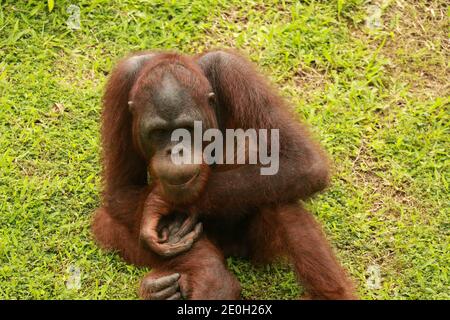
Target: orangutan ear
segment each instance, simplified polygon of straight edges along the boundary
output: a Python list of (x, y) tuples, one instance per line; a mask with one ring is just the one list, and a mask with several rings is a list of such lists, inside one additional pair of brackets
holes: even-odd
[(128, 107), (131, 113), (132, 112), (133, 112), (135, 108), (135, 105), (133, 101), (128, 101)]
[[(144, 54), (140, 54), (127, 58), (121, 62), (120, 67), (118, 71), (121, 81), (127, 83), (126, 87), (129, 93), (140, 72), (148, 61), (150, 61), (156, 55), (153, 53), (146, 53)], [(134, 101), (128, 101), (128, 108), (130, 112), (133, 112), (135, 108)]]
[(210, 105), (213, 106), (216, 104), (216, 97), (214, 92), (210, 92), (208, 95), (208, 100)]

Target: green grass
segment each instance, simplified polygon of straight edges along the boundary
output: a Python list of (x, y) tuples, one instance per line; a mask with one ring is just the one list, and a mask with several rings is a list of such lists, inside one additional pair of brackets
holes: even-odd
[[(73, 31), (66, 26), (68, 1), (57, 1), (51, 13), (45, 1), (2, 1), (0, 14), (0, 298), (43, 299), (88, 299), (137, 298), (138, 279), (149, 271), (125, 264), (116, 254), (102, 252), (93, 242), (88, 229), (93, 211), (100, 203), (99, 127), (100, 101), (106, 77), (117, 59), (132, 50), (164, 48), (194, 53), (213, 47), (236, 47), (246, 53), (280, 88), (302, 119), (307, 122), (334, 160), (334, 175), (332, 188), (306, 204), (321, 222), (339, 257), (357, 283), (360, 296), (365, 299), (450, 299), (450, 237), (449, 182), (450, 164), (449, 13), (446, 0), (414, 1), (378, 1), (381, 14), (380, 28), (366, 26), (368, 4), (361, 0), (311, 1), (227, 1), (223, 0), (165, 1), (81, 1), (81, 29)], [(229, 265), (243, 283), (243, 293), (246, 298), (294, 299), (301, 293), (288, 266), (279, 264), (258, 270), (244, 261), (229, 259)], [(77, 266), (82, 270), (81, 289), (72, 291), (65, 286), (70, 266)], [(381, 288), (371, 290), (366, 284), (368, 266), (379, 266), (381, 273)]]

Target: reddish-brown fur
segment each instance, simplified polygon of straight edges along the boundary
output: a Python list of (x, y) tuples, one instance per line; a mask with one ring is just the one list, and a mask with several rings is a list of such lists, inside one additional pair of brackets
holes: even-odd
[[(190, 299), (240, 298), (240, 287), (236, 279), (227, 269), (224, 262), (224, 256), (235, 255), (247, 257), (256, 262), (269, 262), (280, 256), (287, 256), (291, 261), (299, 278), (311, 298), (324, 299), (355, 299), (354, 289), (341, 266), (337, 262), (317, 222), (298, 202), (325, 188), (329, 180), (328, 162), (319, 146), (311, 140), (305, 128), (294, 120), (285, 103), (260, 74), (242, 56), (230, 51), (216, 51), (191, 57), (170, 53), (157, 54), (135, 70), (127, 59), (121, 61), (112, 73), (106, 88), (102, 118), (102, 134), (104, 177), (103, 205), (96, 213), (93, 224), (93, 231), (98, 242), (104, 248), (118, 251), (125, 260), (136, 265), (153, 267), (152, 272), (145, 278), (155, 278), (176, 272), (181, 273), (180, 284), (183, 293)], [(154, 253), (140, 242), (140, 229), (146, 200), (155, 188), (147, 183), (147, 161), (141, 156), (133, 136), (132, 115), (127, 104), (131, 90), (138, 77), (153, 66), (162, 63), (171, 66), (179, 64), (188, 68), (194, 75), (192, 79), (185, 79), (187, 84), (191, 83), (192, 94), (196, 96), (197, 85), (211, 86), (215, 93), (221, 110), (219, 128), (260, 128), (280, 130), (280, 168), (278, 174), (271, 176), (260, 175), (259, 166), (246, 165), (231, 169), (216, 167), (210, 173), (202, 194), (192, 203), (198, 211), (204, 227), (203, 234), (190, 250), (173, 258), (164, 258)], [(214, 114), (209, 110), (203, 110), (206, 118), (215, 120)], [(147, 297), (146, 289), (142, 285), (140, 293), (143, 298)], [(200, 79), (209, 81), (196, 83)]]

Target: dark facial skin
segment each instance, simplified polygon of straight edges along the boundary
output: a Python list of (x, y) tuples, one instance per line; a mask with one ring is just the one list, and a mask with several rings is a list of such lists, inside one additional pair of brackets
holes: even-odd
[[(182, 203), (187, 202), (199, 193), (203, 187), (208, 169), (205, 165), (197, 164), (175, 164), (172, 160), (173, 147), (180, 141), (171, 141), (172, 132), (176, 129), (185, 129), (193, 136), (194, 121), (202, 121), (203, 117), (199, 107), (191, 95), (188, 89), (182, 86), (172, 74), (166, 73), (157, 87), (152, 87), (150, 92), (137, 92), (132, 101), (133, 108), (137, 109), (134, 116), (135, 126), (139, 131), (138, 135), (140, 148), (145, 157), (150, 160), (149, 170), (152, 176), (157, 178), (161, 183), (164, 194), (167, 198), (176, 203)], [(196, 152), (192, 144), (191, 145), (191, 152)], [(210, 92), (205, 92), (206, 97)], [(142, 90), (146, 90), (145, 86)]]

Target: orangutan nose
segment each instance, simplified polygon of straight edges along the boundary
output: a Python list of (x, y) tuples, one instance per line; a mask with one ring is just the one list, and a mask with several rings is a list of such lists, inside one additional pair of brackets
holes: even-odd
[(184, 148), (168, 148), (166, 151), (166, 155), (173, 157), (183, 157), (185, 155), (185, 151)]

